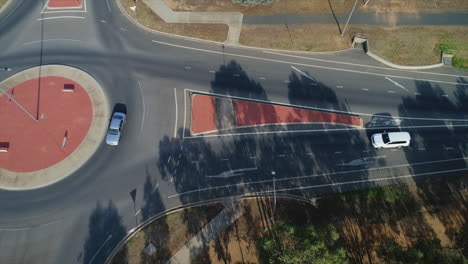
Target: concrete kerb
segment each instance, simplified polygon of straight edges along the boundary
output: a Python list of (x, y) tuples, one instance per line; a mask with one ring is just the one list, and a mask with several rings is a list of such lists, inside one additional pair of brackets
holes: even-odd
[[(130, 230), (127, 234), (116, 246), (111, 252), (104, 263), (105, 264), (109, 264), (122, 247), (134, 236), (140, 231), (147, 226), (158, 219), (173, 213), (195, 207), (206, 205), (212, 205), (216, 204), (223, 203), (223, 201), (238, 200), (244, 200), (262, 198), (272, 198), (275, 196), (272, 194), (247, 194), (240, 196), (231, 196), (208, 200), (175, 207), (169, 209), (163, 212), (157, 214), (151, 217), (137, 226)], [(290, 199), (293, 200), (305, 202), (311, 204), (312, 206), (316, 206), (316, 199), (307, 199), (303, 197), (294, 195), (284, 194), (276, 194), (276, 198)]]
[(59, 65), (46, 65), (28, 69), (12, 76), (0, 83), (0, 85), (3, 89), (7, 90), (25, 81), (42, 76), (57, 76), (67, 78), (77, 82), (85, 89), (92, 103), (93, 111), (92, 121), (88, 133), (77, 149), (62, 161), (48, 168), (33, 172), (23, 173), (17, 172), (13, 172), (0, 168), (0, 188), (10, 190), (27, 190), (39, 188), (55, 183), (70, 175), (84, 164), (94, 153), (103, 139), (106, 131), (110, 109), (107, 98), (103, 90), (94, 78), (84, 71), (72, 67)]
[(335, 51), (314, 52), (306, 51), (283, 50), (277, 49), (264, 48), (248, 46), (243, 45), (239, 44), (235, 44), (226, 42), (220, 42), (202, 39), (180, 35), (169, 33), (151, 29), (141, 24), (128, 14), (124, 7), (122, 5), (120, 0), (116, 0), (118, 6), (122, 13), (134, 24), (138, 27), (146, 31), (150, 32), (154, 34), (167, 36), (187, 40), (197, 42), (222, 46), (238, 48), (255, 50), (262, 51), (266, 51), (287, 53), (309, 55), (325, 55), (336, 54), (348, 51), (353, 50), (353, 47), (341, 50)]

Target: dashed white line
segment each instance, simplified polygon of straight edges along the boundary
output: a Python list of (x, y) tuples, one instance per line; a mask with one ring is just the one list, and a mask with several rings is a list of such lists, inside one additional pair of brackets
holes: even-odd
[(168, 164), (170, 162), (172, 157), (170, 155), (167, 161)]
[(421, 93), (416, 93), (418, 92), (414, 93), (414, 95), (421, 95)]
[(339, 85), (335, 87), (341, 89), (344, 87), (340, 85)]
[(141, 213), (141, 209), (139, 210), (135, 213), (135, 217), (136, 216)]
[(388, 91), (388, 93), (395, 93), (395, 91)]
[(265, 77), (261, 77), (258, 79), (265, 80), (267, 79)]
[(215, 71), (213, 70), (209, 70), (210, 73), (215, 73)]
[(184, 69), (190, 70), (192, 68), (188, 66), (187, 66), (183, 68), (186, 68)]
[(173, 178), (175, 177), (171, 177), (170, 183), (171, 182), (173, 182)]
[(338, 151), (334, 152), (334, 154), (341, 154), (343, 152), (341, 151)]
[(362, 90), (367, 91), (368, 91), (370, 90), (366, 88), (362, 88)]
[(159, 185), (159, 183), (157, 183), (153, 189), (153, 191), (157, 189)]
[(444, 94), (441, 96), (448, 97), (450, 96), (446, 94)]
[(104, 23), (108, 22), (105, 20), (100, 20), (100, 22)]
[(286, 155), (284, 154), (281, 154), (276, 156), (280, 157), (286, 157)]
[(427, 149), (423, 147), (419, 147), (421, 148), (418, 148), (418, 150), (422, 151)]
[(455, 148), (453, 147), (447, 147), (444, 149), (449, 150), (453, 150)]
[(364, 71), (352, 70), (348, 69), (338, 68), (309, 64), (285, 61), (252, 56), (232, 53), (228, 53), (203, 49), (174, 44), (155, 40), (152, 40), (153, 43), (158, 43), (158, 44), (170, 46), (179, 48), (199, 51), (207, 53), (218, 54), (223, 54), (235, 57), (245, 58), (258, 60), (286, 64), (317, 68), (332, 70), (337, 71), (348, 72), (367, 75), (381, 76), (385, 76), (395, 78), (410, 80), (417, 80), (430, 82), (450, 84), (458, 85), (463, 86), (468, 86), (468, 83), (450, 82), (437, 80), (423, 79), (409, 77), (392, 75), (375, 73)]
[(240, 77), (240, 74), (233, 74), (234, 77)]
[(284, 80), (284, 83), (290, 83), (290, 81), (288, 80)]
[(121, 27), (120, 29), (123, 31), (126, 31), (126, 29)]

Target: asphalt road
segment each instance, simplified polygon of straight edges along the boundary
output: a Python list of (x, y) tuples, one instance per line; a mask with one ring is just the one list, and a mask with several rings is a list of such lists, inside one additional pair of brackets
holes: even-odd
[[(466, 164), (468, 121), (467, 95), (468, 73), (448, 68), (418, 72), (389, 69), (352, 50), (341, 54), (313, 56), (278, 53), (198, 42), (149, 33), (131, 23), (119, 10), (114, 1), (88, 1), (86, 12), (64, 13), (41, 13), (44, 3), (31, 0), (18, 0), (0, 16), (0, 67), (10, 66), (11, 72), (0, 71), (0, 79), (30, 67), (48, 64), (63, 64), (77, 67), (91, 74), (103, 87), (112, 106), (118, 103), (126, 104), (129, 118), (119, 147), (108, 147), (103, 141), (93, 157), (76, 173), (49, 187), (22, 192), (0, 191), (0, 263), (102, 263), (111, 250), (126, 233), (150, 216), (176, 206), (209, 199), (234, 195), (270, 193), (274, 191), (312, 197), (326, 193), (418, 179), (465, 174)], [(342, 112), (350, 112), (361, 116), (366, 124), (376, 125), (375, 116), (391, 116), (400, 126), (396, 128), (368, 127), (360, 129), (321, 125), (281, 126), (231, 130), (199, 136), (190, 135), (190, 94), (208, 93), (223, 97), (237, 97)], [(373, 150), (368, 139), (373, 132), (391, 129), (410, 131), (414, 140), (409, 148), (394, 150)]]

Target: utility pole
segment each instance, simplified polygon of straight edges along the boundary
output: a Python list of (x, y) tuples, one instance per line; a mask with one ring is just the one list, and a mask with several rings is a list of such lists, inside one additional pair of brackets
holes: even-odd
[(11, 100), (16, 104), (37, 123), (40, 121), (37, 119), (29, 112), (18, 102), (13, 98), (14, 97), (2, 88), (0, 86), (0, 90), (8, 96), (10, 100)]
[(348, 18), (342, 33), (341, 36), (342, 38), (343, 36), (344, 35), (348, 24), (351, 18), (356, 6), (358, 2), (358, 0), (356, 0), (351, 12)]

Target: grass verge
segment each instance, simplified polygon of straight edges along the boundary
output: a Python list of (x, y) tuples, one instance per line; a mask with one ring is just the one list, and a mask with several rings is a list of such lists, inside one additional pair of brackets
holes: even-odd
[[(188, 24), (166, 23), (149, 8), (143, 1), (123, 0), (119, 0), (126, 12), (140, 24), (148, 28), (162, 32), (208, 40), (221, 42), (226, 40), (228, 31), (228, 26), (223, 24)], [(133, 11), (129, 8), (136, 5), (136, 11)]]

